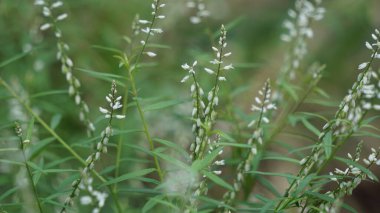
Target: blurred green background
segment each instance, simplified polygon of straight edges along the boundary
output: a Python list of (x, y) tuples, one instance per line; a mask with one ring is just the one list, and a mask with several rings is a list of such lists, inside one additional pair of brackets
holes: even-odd
[[(275, 80), (283, 61), (287, 45), (278, 38), (285, 30), (281, 24), (287, 16), (287, 10), (293, 7), (294, 1), (280, 0), (205, 0), (211, 16), (195, 26), (189, 22), (189, 16), (194, 12), (185, 7), (185, 0), (167, 0), (164, 12), (167, 18), (157, 24), (164, 29), (163, 35), (154, 37), (153, 42), (168, 45), (169, 48), (155, 50), (159, 55), (155, 58), (143, 58), (151, 65), (140, 70), (136, 78), (140, 94), (145, 105), (157, 99), (169, 100), (178, 98), (188, 100), (189, 96), (188, 90), (189, 86), (178, 83), (185, 73), (179, 65), (197, 60), (200, 64), (207, 65), (211, 55), (211, 43), (222, 24), (232, 26), (227, 37), (232, 55), (229, 60), (235, 65), (235, 69), (227, 77), (228, 81), (224, 84), (221, 96), (225, 97), (221, 102), (226, 102), (230, 94), (238, 90), (245, 89), (232, 99), (237, 111), (248, 113), (252, 99), (267, 78)], [(85, 127), (79, 122), (74, 102), (65, 94), (56, 94), (51, 96), (33, 97), (33, 94), (51, 90), (66, 90), (67, 86), (66, 81), (60, 70), (60, 63), (55, 59), (56, 41), (50, 31), (40, 32), (39, 27), (45, 22), (41, 14), (41, 9), (33, 5), (33, 1), (17, 0), (0, 0), (0, 63), (17, 56), (21, 58), (0, 68), (0, 75), (16, 88), (21, 85), (18, 91), (31, 97), (30, 102), (45, 120), (52, 122), (58, 119), (60, 122), (56, 131), (73, 144), (77, 144), (77, 150), (85, 156), (88, 151), (88, 143), (81, 145), (78, 141), (87, 140), (84, 131)], [(327, 65), (325, 73), (320, 86), (331, 95), (331, 100), (338, 103), (352, 84), (358, 73), (356, 69), (358, 64), (367, 60), (370, 55), (364, 45), (374, 28), (380, 26), (380, 1), (372, 0), (326, 0), (323, 4), (327, 12), (324, 19), (313, 24), (315, 35), (309, 42), (308, 62), (318, 61)], [(131, 22), (137, 12), (143, 20), (150, 17), (150, 0), (67, 0), (61, 10), (68, 13), (69, 17), (59, 24), (63, 32), (63, 38), (71, 47), (69, 54), (74, 61), (75, 67), (100, 72), (124, 75), (124, 70), (119, 68), (117, 59), (113, 58), (113, 53), (93, 47), (95, 45), (123, 50), (128, 46), (122, 36), (131, 35)], [(177, 107), (173, 110), (165, 110), (159, 113), (147, 113), (152, 133), (155, 137), (174, 139), (181, 142), (186, 147), (191, 134), (189, 116), (190, 112), (189, 103)], [(96, 121), (98, 130), (105, 124), (97, 111), (98, 107), (104, 105), (104, 96), (108, 93), (110, 84), (76, 68), (74, 72), (82, 81), (82, 92), (90, 107), (92, 120)], [(0, 87), (0, 125), (7, 126), (15, 119), (14, 114), (10, 113), (17, 103), (9, 101), (9, 94)], [(7, 187), (2, 185), (10, 183), (9, 175), (14, 169), (0, 165), (0, 195)], [(139, 129), (140, 125), (137, 115), (132, 107), (127, 113), (127, 129)], [(8, 140), (13, 132), (2, 131), (0, 138), (0, 147), (14, 147), (16, 142)], [(56, 145), (50, 145), (47, 159), (54, 159), (58, 155), (65, 156)], [(368, 204), (358, 198), (358, 206), (368, 210), (375, 209), (377, 204)], [(134, 150), (125, 148), (125, 155), (137, 155)], [(129, 139), (139, 141), (141, 134), (129, 135)], [(210, 82), (206, 79), (201, 80), (205, 88), (210, 88)], [(358, 188), (359, 197), (372, 196), (359, 194), (370, 191)], [(5, 159), (10, 156), (5, 153), (0, 153), (1, 158)], [(48, 137), (42, 132), (40, 138)], [(131, 170), (125, 166), (124, 171)]]

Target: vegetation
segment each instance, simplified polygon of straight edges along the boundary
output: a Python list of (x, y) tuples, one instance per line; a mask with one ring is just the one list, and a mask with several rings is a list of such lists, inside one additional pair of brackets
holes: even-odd
[[(364, 184), (378, 185), (377, 168), (380, 164), (380, 148), (376, 143), (380, 137), (378, 115), (380, 108), (380, 84), (378, 62), (380, 58), (380, 32), (371, 26), (371, 6), (376, 1), (347, 1), (325, 2), (321, 0), (269, 1), (249, 1), (240, 5), (237, 1), (195, 0), (171, 1), (167, 0), (85, 1), (37, 0), (31, 2), (16, 0), (4, 0), (0, 7), (1, 46), (0, 55), (0, 98), (2, 106), (0, 110), (0, 212), (211, 212), (307, 212), (372, 211), (368, 208), (354, 208), (345, 200)], [(345, 15), (352, 24), (340, 26)], [(345, 6), (351, 2), (352, 11)]]

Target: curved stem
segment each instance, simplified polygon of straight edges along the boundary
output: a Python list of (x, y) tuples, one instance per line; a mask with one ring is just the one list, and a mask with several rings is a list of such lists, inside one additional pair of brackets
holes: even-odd
[[(16, 98), (19, 103), (23, 105), (23, 106), (40, 124), (58, 141), (72, 156), (84, 166), (86, 165), (86, 163), (68, 144), (51, 128), (49, 126), (41, 117), (34, 112), (10, 86), (0, 77), (0, 84), (2, 84), (14, 98)], [(117, 199), (115, 199), (116, 197), (115, 193), (110, 186), (108, 186), (119, 213), (122, 213), (121, 205)], [(92, 172), (102, 183), (106, 182), (106, 179), (103, 177), (97, 172), (93, 170)]]

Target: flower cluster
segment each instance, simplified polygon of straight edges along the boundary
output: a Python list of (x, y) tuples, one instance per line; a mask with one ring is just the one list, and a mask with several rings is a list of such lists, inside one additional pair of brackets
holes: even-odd
[[(134, 35), (135, 35), (139, 34), (138, 30), (143, 33), (147, 35), (144, 40), (141, 40), (140, 43), (143, 47), (143, 51), (144, 50), (148, 41), (150, 37), (156, 34), (160, 34), (164, 31), (160, 28), (154, 27), (154, 22), (155, 24), (156, 19), (165, 19), (165, 15), (160, 14), (161, 10), (161, 9), (165, 7), (165, 3), (160, 3), (160, 0), (153, 0), (153, 2), (151, 6), (152, 8), (152, 13), (151, 11), (152, 16), (152, 20), (139, 19), (139, 15), (135, 17), (137, 18), (133, 26)], [(150, 51), (145, 51), (144, 54), (150, 57), (154, 57), (158, 55), (154, 52)]]
[[(340, 206), (345, 195), (351, 195), (354, 189), (363, 181), (367, 179), (367, 177), (373, 180), (373, 176), (369, 176), (365, 173), (359, 168), (349, 164), (348, 167), (344, 171), (336, 168), (334, 172), (330, 172), (331, 180), (337, 183), (338, 185), (334, 190), (326, 192), (325, 195), (331, 197), (334, 202), (329, 202), (325, 200), (317, 200), (316, 206), (323, 212), (336, 212), (336, 209)], [(377, 150), (371, 147), (371, 153), (367, 158), (363, 159), (367, 169), (371, 167), (375, 164), (380, 166), (380, 161), (378, 158), (380, 151), (380, 149)], [(357, 164), (359, 163), (360, 159), (361, 143), (360, 143), (354, 156), (348, 153), (349, 160)]]
[[(360, 128), (362, 120), (370, 109), (378, 110), (378, 105), (373, 103), (380, 100), (379, 79), (377, 73), (372, 70), (371, 65), (374, 59), (380, 58), (378, 52), (380, 43), (378, 38), (380, 34), (378, 30), (375, 30), (375, 33), (371, 35), (374, 40), (373, 45), (366, 41), (366, 47), (372, 51), (371, 59), (369, 62), (365, 62), (359, 65), (358, 68), (362, 72), (358, 75), (357, 80), (342, 101), (334, 118), (324, 125), (322, 130), (319, 136), (319, 140), (309, 156), (300, 160), (302, 168), (297, 176), (302, 179), (309, 175), (316, 167), (319, 171), (322, 165), (331, 157), (325, 155), (324, 144), (325, 141), (331, 141), (332, 145), (338, 149), (354, 132)], [(299, 181), (295, 181), (288, 189), (288, 193), (292, 192), (297, 189)]]
[(92, 185), (93, 181), (93, 179), (92, 177), (88, 177), (79, 185), (79, 189), (83, 191), (87, 191), (89, 194), (90, 195), (81, 196), (80, 198), (80, 202), (83, 206), (84, 205), (96, 204), (96, 206), (92, 211), (92, 213), (99, 213), (102, 208), (103, 208), (108, 195), (106, 192), (102, 192), (95, 190), (94, 189)]
[[(207, 182), (207, 177), (203, 176), (200, 182), (194, 187), (192, 188), (195, 188), (190, 199), (190, 204), (187, 208), (187, 212), (192, 212), (196, 211), (197, 207), (197, 200), (200, 196), (207, 195), (208, 191)], [(215, 160), (208, 166), (207, 171), (208, 173), (209, 171), (217, 175), (221, 175), (222, 171), (218, 168), (225, 165), (225, 161), (223, 159), (221, 160)], [(215, 140), (208, 139), (208, 154), (210, 154), (221, 147), (220, 143), (220, 137), (221, 136), (217, 135)], [(218, 151), (217, 155), (220, 156), (223, 154), (223, 148), (222, 148)], [(215, 167), (217, 168), (215, 171)]]
[(117, 96), (116, 84), (113, 80), (110, 94), (106, 95), (106, 100), (109, 104), (109, 109), (108, 110), (104, 108), (100, 107), (100, 112), (102, 112), (108, 120), (108, 124), (106, 128), (101, 132), (101, 138), (96, 147), (96, 151), (87, 158), (85, 162), (85, 167), (81, 173), (81, 177), (73, 182), (72, 185), (73, 189), (69, 197), (65, 200), (64, 205), (61, 211), (61, 213), (65, 212), (67, 206), (73, 205), (73, 200), (79, 193), (81, 184), (85, 178), (90, 178), (91, 172), (94, 168), (95, 162), (99, 160), (101, 153), (107, 153), (107, 145), (111, 136), (113, 131), (112, 128), (112, 120), (114, 117), (118, 119), (122, 119), (126, 116), (120, 115), (114, 115), (114, 111), (122, 107), (120, 103), (121, 98)]
[(320, 8), (321, 0), (315, 0), (313, 4), (310, 0), (297, 0), (295, 3), (295, 10), (291, 9), (288, 11), (289, 19), (285, 20), (283, 26), (289, 31), (285, 34), (281, 35), (281, 39), (286, 42), (292, 43), (292, 47), (291, 49), (289, 58), (287, 60), (288, 64), (286, 68), (284, 69), (282, 74), (293, 79), (296, 77), (296, 71), (299, 67), (303, 59), (307, 53), (307, 45), (306, 40), (312, 38), (314, 33), (312, 28), (310, 27), (310, 23), (312, 20), (317, 21), (322, 19), (326, 10), (322, 6)]
[(203, 0), (188, 0), (186, 4), (187, 7), (195, 10), (195, 15), (191, 16), (190, 18), (190, 22), (194, 24), (198, 24), (202, 22), (202, 18), (203, 19), (209, 16), (210, 16), (210, 12), (206, 9), (206, 6)]
[[(250, 150), (238, 166), (236, 172), (236, 176), (233, 182), (234, 191), (229, 191), (224, 194), (223, 199), (225, 204), (231, 204), (236, 197), (236, 193), (240, 190), (245, 178), (245, 173), (251, 171), (251, 164), (254, 158), (257, 154), (259, 146), (263, 146), (263, 132), (262, 123), (269, 123), (267, 116), (271, 111), (276, 110), (276, 106), (272, 102), (271, 97), (272, 93), (269, 80), (267, 80), (263, 88), (259, 92), (259, 97), (255, 97), (256, 104), (253, 104), (251, 110), (259, 113), (259, 118), (254, 120), (247, 125), (250, 127), (256, 124), (255, 128), (252, 134), (247, 143), (247, 144), (251, 146)], [(228, 212), (228, 209), (225, 209), (225, 212)]]
[(42, 7), (42, 12), (43, 16), (47, 19), (47, 23), (43, 24), (40, 28), (41, 31), (45, 31), (51, 28), (53, 28), (55, 36), (57, 40), (57, 58), (61, 63), (61, 70), (64, 75), (69, 86), (68, 91), (70, 96), (74, 97), (75, 104), (79, 106), (79, 119), (86, 124), (87, 130), (89, 135), (95, 131), (95, 128), (92, 122), (90, 121), (88, 116), (89, 112), (89, 107), (83, 99), (80, 93), (81, 84), (78, 78), (73, 75), (73, 69), (74, 65), (73, 61), (69, 56), (68, 52), (70, 48), (68, 44), (63, 41), (62, 36), (62, 32), (57, 25), (57, 23), (67, 18), (68, 17), (67, 13), (57, 13), (59, 8), (63, 6), (63, 1), (55, 1), (51, 3), (48, 3), (43, 0), (36, 0), (34, 4)]
[(222, 24), (219, 39), (219, 47), (212, 47), (216, 57), (209, 62), (217, 68), (204, 68), (204, 71), (211, 75), (215, 75), (215, 83), (212, 89), (208, 92), (207, 99), (207, 106), (203, 100), (203, 95), (204, 93), (195, 76), (196, 73), (194, 68), (197, 64), (196, 60), (191, 66), (187, 64), (182, 65), (182, 68), (189, 73), (181, 80), (182, 84), (192, 77), (193, 83), (191, 86), (191, 93), (193, 100), (193, 105), (192, 116), (194, 124), (193, 125), (193, 131), (195, 135), (195, 141), (190, 145), (191, 159), (194, 160), (199, 158), (203, 155), (209, 140), (208, 131), (210, 131), (214, 122), (216, 115), (215, 107), (218, 105), (219, 101), (218, 95), (220, 82), (226, 81), (225, 72), (233, 68), (232, 64), (224, 65), (224, 59), (230, 56), (231, 52), (224, 53), (227, 46), (226, 35), (226, 29)]

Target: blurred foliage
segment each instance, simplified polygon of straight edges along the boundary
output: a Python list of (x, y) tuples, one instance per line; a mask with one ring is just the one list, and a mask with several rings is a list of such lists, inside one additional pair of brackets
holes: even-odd
[[(186, 9), (184, 0), (167, 0), (166, 19), (158, 24), (164, 29), (164, 34), (152, 41), (169, 47), (158, 50), (159, 54), (156, 58), (144, 58), (144, 61), (153, 65), (140, 70), (136, 79), (143, 105), (148, 106), (155, 102), (179, 99), (187, 103), (174, 106), (156, 113), (146, 112), (153, 136), (160, 138), (175, 139), (187, 149), (188, 144), (187, 139), (191, 138), (190, 109), (187, 87), (182, 86), (179, 82), (184, 73), (180, 66), (195, 59), (205, 65), (211, 57), (210, 45), (216, 40), (219, 28), (222, 23), (227, 26), (229, 46), (233, 54), (230, 59), (235, 66), (222, 90), (221, 97), (222, 102), (232, 102), (236, 108), (232, 109), (243, 120), (249, 120), (246, 114), (256, 92), (267, 78), (275, 79), (283, 60), (287, 46), (278, 38), (283, 31), (282, 23), (287, 15), (287, 11), (295, 2), (287, 0), (208, 0), (207, 4), (212, 16), (198, 25), (190, 25), (189, 18), (190, 11)], [(0, 0), (0, 75), (10, 83), (18, 92), (30, 98), (30, 106), (34, 107), (43, 119), (53, 126), (56, 131), (82, 156), (87, 156), (96, 140), (92, 138), (88, 139), (84, 133), (85, 128), (79, 121), (75, 104), (68, 96), (66, 82), (60, 70), (60, 64), (56, 59), (56, 41), (49, 31), (41, 32), (39, 28), (44, 21), (39, 8), (33, 5), (33, 1), (17, 0)], [(111, 52), (99, 47), (104, 47), (124, 50), (129, 47), (123, 36), (131, 34), (131, 24), (136, 12), (143, 17), (150, 14), (150, 1), (146, 0), (66, 0), (64, 8), (70, 17), (59, 24), (63, 32), (63, 38), (70, 46), (69, 54), (74, 59), (75, 73), (82, 81), (82, 92), (90, 107), (92, 120), (96, 121), (98, 132), (106, 124), (98, 111), (98, 106), (102, 106), (110, 85), (109, 82), (94, 77), (85, 70), (114, 74), (125, 76), (125, 70), (119, 68), (118, 61)], [(371, 0), (336, 0), (323, 3), (327, 11), (326, 17), (315, 25), (316, 33), (311, 43), (307, 61), (318, 61), (326, 65), (326, 70), (320, 86), (332, 96), (330, 100), (339, 102), (356, 77), (356, 68), (358, 63), (366, 59), (368, 54), (363, 44), (374, 27), (380, 25), (379, 1)], [(0, 87), (0, 134), (0, 160), (5, 161), (17, 151), (8, 152), (6, 148), (17, 148), (17, 140), (11, 131), (14, 120), (10, 111), (17, 103), (9, 101), (9, 94)], [(126, 136), (126, 142), (123, 152), (125, 162), (144, 161), (147, 156), (132, 148), (138, 145), (145, 146), (141, 141), (140, 122), (134, 107), (129, 107), (127, 114), (126, 130), (131, 130)], [(63, 159), (68, 160), (59, 164), (63, 169), (67, 163), (74, 163), (76, 168), (80, 167), (65, 151), (45, 132), (41, 131), (36, 138), (44, 149), (43, 157), (36, 157), (36, 167), (47, 168), (57, 166), (48, 164)], [(45, 183), (39, 189), (41, 197), (56, 197), (62, 194), (51, 195), (52, 190), (62, 193), (70, 181), (60, 182), (53, 178), (54, 174), (36, 172), (41, 178), (37, 181)], [(17, 181), (18, 169), (0, 161), (0, 204), (5, 198), (6, 194), (15, 184), (10, 174), (14, 173)], [(143, 206), (146, 200), (140, 198), (138, 193), (129, 203), (137, 208)], [(139, 169), (139, 163), (126, 163), (122, 168), (122, 173)], [(102, 167), (114, 160), (114, 154), (104, 156), (104, 161), (97, 166)], [(69, 176), (71, 181), (76, 173), (75, 169), (60, 177), (62, 181)], [(207, 88), (211, 87), (211, 83), (201, 78), (201, 82)], [(21, 212), (18, 206), (13, 210), (9, 206), (9, 212)], [(137, 188), (141, 183), (136, 181), (131, 184)], [(36, 124), (36, 129), (40, 131), (42, 127)], [(109, 153), (116, 153), (112, 146)], [(54, 91), (47, 96), (46, 91)], [(228, 117), (228, 110), (223, 113)], [(11, 200), (16, 203), (23, 199), (18, 200)]]

